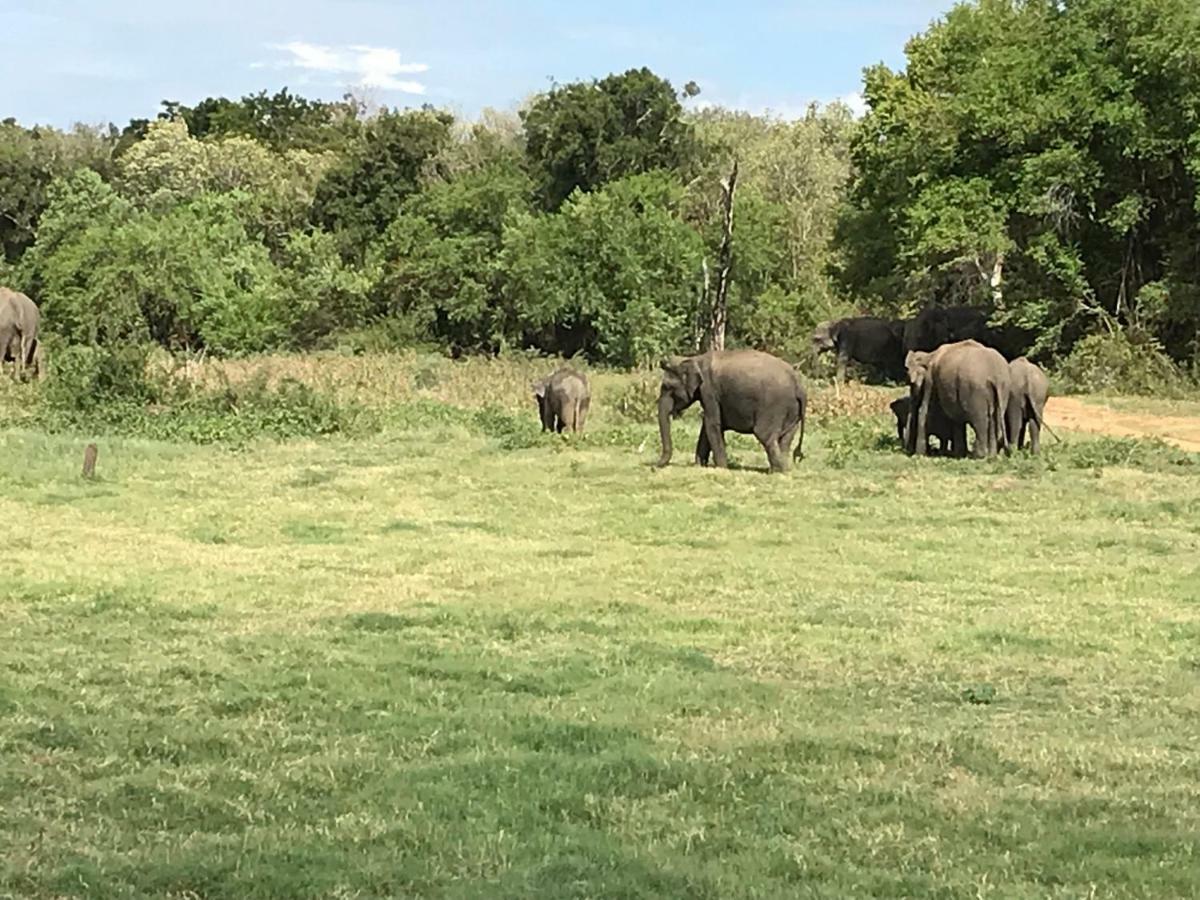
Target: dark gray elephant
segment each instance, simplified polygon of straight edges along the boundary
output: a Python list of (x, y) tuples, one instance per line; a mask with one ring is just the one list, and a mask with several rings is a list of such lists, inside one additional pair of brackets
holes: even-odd
[(884, 377), (898, 380), (904, 377), (903, 321), (872, 317), (855, 317), (822, 323), (815, 328), (812, 338), (813, 353), (836, 352), (838, 381), (845, 381), (847, 365), (851, 360), (868, 366)]
[(36, 376), (40, 378), (43, 373), (43, 357), (38, 336), (40, 324), (40, 312), (36, 304), (25, 294), (0, 287), (0, 369), (4, 362), (12, 360), (15, 378), (21, 379), (27, 368)]
[(533, 392), (538, 405), (543, 431), (551, 430), (560, 433), (565, 429), (578, 433), (583, 431), (590, 406), (590, 389), (585, 375), (570, 367), (563, 367), (547, 377), (533, 383)]
[(1049, 380), (1041, 368), (1023, 356), (1009, 363), (1010, 381), (1010, 395), (1007, 407), (1006, 424), (1008, 444), (1023, 450), (1027, 431), (1029, 435), (1031, 452), (1037, 454), (1040, 449), (1040, 434), (1044, 419), (1044, 411), (1049, 395)]
[(976, 458), (990, 457), (1008, 448), (1005, 420), (1010, 392), (1010, 380), (1008, 364), (999, 352), (972, 339), (944, 345), (933, 352), (911, 351), (906, 358), (913, 404), (910, 414), (909, 434), (910, 452), (920, 455), (926, 455), (931, 406), (937, 404), (953, 427), (952, 443), (956, 457), (966, 454), (966, 426), (970, 425), (975, 434), (973, 454)]
[(984, 310), (963, 306), (930, 307), (923, 310), (912, 319), (907, 321), (904, 326), (903, 345), (905, 353), (917, 351), (931, 352), (943, 345), (966, 340), (976, 340), (985, 344), (988, 333), (987, 314)]
[(772, 472), (785, 472), (789, 466), (788, 452), (794, 437), (799, 433), (793, 459), (801, 459), (807, 403), (807, 394), (794, 368), (786, 362), (767, 353), (752, 350), (715, 351), (692, 357), (672, 357), (662, 362), (663, 375), (658, 408), (662, 453), (657, 465), (668, 466), (672, 456), (671, 420), (696, 402), (702, 404), (703, 420), (696, 448), (696, 461), (703, 466), (709, 465), (710, 456), (717, 467), (728, 467), (724, 434), (728, 431), (755, 435), (766, 451)]
[[(955, 426), (944, 415), (939, 405), (931, 403), (928, 416), (927, 427), (926, 452), (931, 455), (952, 455)], [(914, 451), (910, 445), (909, 434), (909, 425), (911, 417), (912, 401), (911, 395), (905, 395), (893, 401), (889, 406), (896, 420), (897, 435), (901, 445), (911, 455)], [(935, 454), (928, 444), (929, 437), (938, 437), (939, 447)]]

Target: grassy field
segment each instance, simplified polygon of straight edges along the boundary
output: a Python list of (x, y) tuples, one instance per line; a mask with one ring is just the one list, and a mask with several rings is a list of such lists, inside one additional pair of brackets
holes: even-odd
[(84, 435), (0, 432), (0, 897), (116, 897), (1195, 897), (1200, 869), (1200, 476), (1194, 458), (1150, 445), (1070, 438), (1037, 460), (909, 460), (895, 449), (881, 391), (818, 395), (806, 460), (789, 476), (766, 477), (757, 445), (737, 441), (733, 472), (689, 466), (696, 419), (678, 423), (676, 465), (654, 471), (655, 427), (623, 409), (647, 389), (631, 376), (598, 375), (596, 431), (580, 442), (536, 434), (522, 366), (480, 371), (502, 408), (493, 418), (456, 412), (475, 370), (386, 371), (329, 375), (331, 385), (396, 402), (381, 433), (236, 448), (102, 438), (97, 481), (77, 476)]

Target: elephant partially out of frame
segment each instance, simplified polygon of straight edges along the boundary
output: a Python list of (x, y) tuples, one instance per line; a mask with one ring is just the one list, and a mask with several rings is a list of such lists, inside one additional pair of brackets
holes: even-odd
[(40, 324), (40, 312), (36, 304), (25, 294), (0, 287), (0, 369), (6, 361), (12, 360), (16, 379), (20, 380), (27, 369), (40, 378), (44, 373), (44, 360), (38, 335)]

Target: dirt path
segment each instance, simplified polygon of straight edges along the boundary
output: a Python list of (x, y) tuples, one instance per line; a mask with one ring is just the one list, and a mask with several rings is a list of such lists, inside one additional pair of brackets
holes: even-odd
[(1056, 431), (1071, 430), (1126, 437), (1156, 437), (1187, 451), (1200, 452), (1200, 418), (1159, 416), (1121, 412), (1103, 406), (1084, 403), (1072, 397), (1051, 397), (1046, 407), (1046, 422)]

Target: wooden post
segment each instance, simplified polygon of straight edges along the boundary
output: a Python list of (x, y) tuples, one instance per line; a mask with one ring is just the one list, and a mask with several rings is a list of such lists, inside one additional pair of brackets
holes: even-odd
[(731, 277), (732, 261), (733, 211), (738, 171), (738, 161), (735, 157), (730, 175), (720, 183), (722, 188), (723, 235), (718, 255), (718, 265), (716, 289), (711, 303), (708, 333), (708, 349), (716, 351), (724, 350), (727, 319), (727, 296)]
[(89, 443), (85, 449), (82, 474), (85, 479), (93, 479), (98, 452), (97, 447), (94, 443)]

